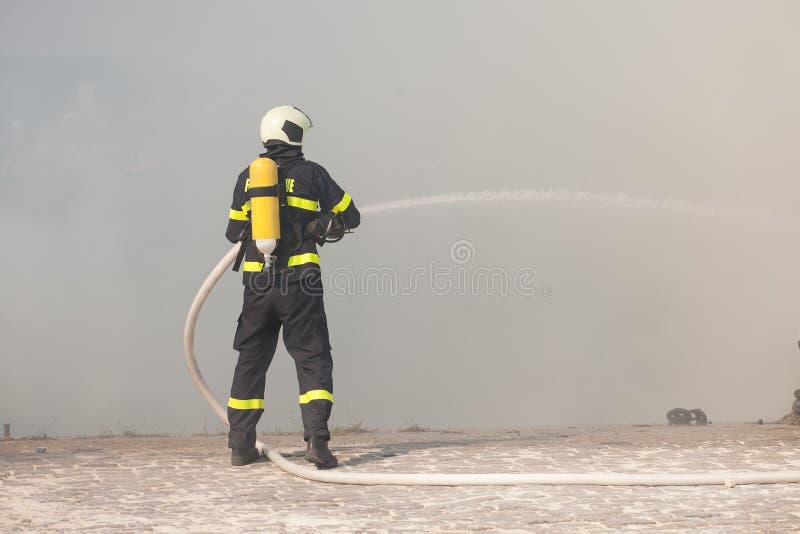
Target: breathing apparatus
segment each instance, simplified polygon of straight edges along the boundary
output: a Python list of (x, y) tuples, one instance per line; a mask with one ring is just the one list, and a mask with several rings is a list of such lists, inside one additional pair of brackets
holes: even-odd
[(257, 248), (264, 256), (265, 260), (264, 264), (266, 269), (270, 268), (272, 255), (280, 238), (280, 228), (278, 182), (278, 165), (270, 158), (258, 158), (251, 163), (249, 168), (250, 186), (252, 238), (255, 242)]

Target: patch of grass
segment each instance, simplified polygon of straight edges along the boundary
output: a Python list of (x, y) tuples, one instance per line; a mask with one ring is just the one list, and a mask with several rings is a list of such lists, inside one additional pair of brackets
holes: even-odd
[(432, 430), (429, 428), (425, 427), (421, 427), (421, 426), (417, 424), (413, 424), (405, 428), (400, 429), (399, 432), (429, 432)]
[(367, 427), (363, 425), (361, 421), (345, 426), (334, 427), (331, 432), (338, 433), (365, 433), (374, 432), (374, 430)]

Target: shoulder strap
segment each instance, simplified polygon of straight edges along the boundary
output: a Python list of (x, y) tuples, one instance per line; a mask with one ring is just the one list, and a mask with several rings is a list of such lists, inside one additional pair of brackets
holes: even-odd
[(240, 268), (242, 262), (245, 256), (246, 250), (249, 244), (251, 235), (251, 224), (252, 223), (248, 222), (241, 232), (239, 236), (239, 241), (241, 244), (232, 268), (232, 270), (238, 272)]

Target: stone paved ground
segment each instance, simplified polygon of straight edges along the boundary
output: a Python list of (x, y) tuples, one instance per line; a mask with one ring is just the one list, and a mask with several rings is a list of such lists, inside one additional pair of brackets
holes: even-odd
[[(291, 477), (264, 460), (247, 467), (231, 468), (223, 436), (18, 440), (0, 442), (0, 531), (95, 532), (422, 532), (592, 532), (627, 530), (680, 532), (692, 529), (709, 532), (800, 532), (800, 484), (724, 487), (590, 487), (568, 486), (486, 487), (373, 487), (320, 484)], [(638, 472), (659, 471), (800, 469), (800, 427), (777, 425), (714, 425), (703, 427), (634, 426), (579, 428), (552, 428), (490, 433), (371, 433), (336, 435), (332, 444), (346, 470), (409, 472), (534, 472), (601, 471)], [(301, 463), (299, 435), (266, 436), (266, 440)], [(39, 445), (48, 448), (45, 454), (33, 452)]]

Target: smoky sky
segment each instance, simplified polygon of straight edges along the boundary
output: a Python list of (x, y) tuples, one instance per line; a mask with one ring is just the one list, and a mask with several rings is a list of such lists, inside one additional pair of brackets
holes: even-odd
[[(183, 368), (181, 337), (186, 311), (202, 280), (229, 246), (223, 235), (236, 175), (259, 153), (258, 122), (268, 108), (289, 103), (306, 111), (314, 122), (304, 145), (307, 157), (324, 165), (360, 206), (412, 197), (484, 190), (563, 190), (682, 201), (732, 212), (769, 214), (773, 221), (565, 202), (475, 202), (365, 214), (361, 229), (321, 251), (324, 273), (389, 268), (403, 280), (434, 262), (458, 270), (449, 253), (455, 242), (468, 241), (475, 255), (464, 268), (534, 269), (536, 295), (438, 294), (424, 283), (409, 295), (365, 291), (326, 295), (335, 366), (334, 426), (360, 422), (371, 427), (473, 428), (661, 421), (671, 407), (703, 408), (712, 420), (776, 419), (787, 412), (799, 383), (797, 214), (800, 119), (799, 4), (790, 1), (424, 2), (2, 2), (0, 6), (0, 295), (0, 418), (17, 433), (196, 432), (220, 428)], [(236, 355), (231, 346), (242, 290), (239, 275), (229, 272), (211, 296), (197, 328), (200, 365), (219, 399), (226, 399)], [(263, 430), (300, 428), (295, 370), (281, 344), (268, 376)]]

